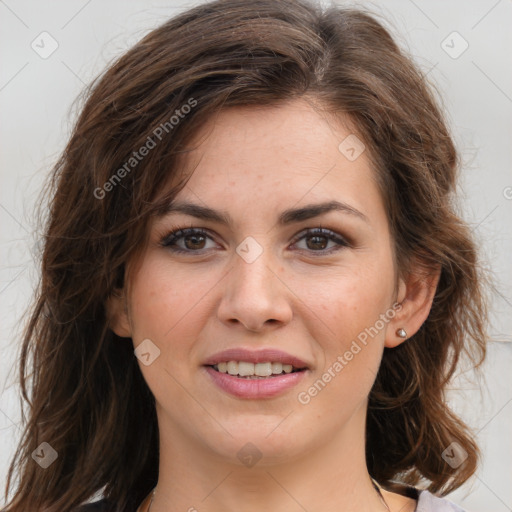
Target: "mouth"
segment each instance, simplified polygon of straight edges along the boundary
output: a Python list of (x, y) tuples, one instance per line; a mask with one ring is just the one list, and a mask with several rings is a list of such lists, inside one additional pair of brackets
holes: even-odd
[(240, 399), (250, 399), (254, 400), (267, 399), (283, 395), (289, 391), (305, 378), (306, 374), (311, 370), (310, 366), (300, 358), (274, 348), (253, 350), (240, 347), (226, 350), (216, 354), (203, 361), (203, 367), (214, 385), (222, 391)]
[(238, 378), (251, 380), (254, 379), (265, 379), (274, 378), (283, 375), (305, 371), (308, 367), (297, 367), (290, 364), (284, 364), (280, 362), (264, 362), (254, 363), (246, 361), (225, 361), (212, 365), (205, 365), (220, 373), (228, 374)]

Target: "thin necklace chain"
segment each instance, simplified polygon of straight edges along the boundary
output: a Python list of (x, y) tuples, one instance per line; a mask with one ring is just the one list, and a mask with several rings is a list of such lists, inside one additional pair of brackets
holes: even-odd
[[(387, 504), (382, 494), (381, 490), (381, 486), (372, 478), (372, 481), (374, 486), (377, 491), (382, 502), (385, 506), (388, 512), (390, 512), (389, 506)], [(152, 506), (156, 491), (156, 487), (152, 490), (152, 495), (150, 503), (148, 508), (146, 512), (150, 512), (151, 506)]]

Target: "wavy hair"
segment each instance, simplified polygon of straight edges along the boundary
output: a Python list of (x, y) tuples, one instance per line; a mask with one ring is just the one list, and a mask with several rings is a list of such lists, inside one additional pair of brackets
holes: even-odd
[[(478, 367), (485, 358), (486, 305), (475, 245), (469, 228), (457, 214), (454, 196), (460, 161), (433, 88), (411, 58), (395, 42), (378, 18), (360, 9), (321, 6), (306, 0), (220, 0), (196, 6), (163, 23), (110, 65), (85, 91), (85, 99), (67, 145), (50, 175), (47, 192), (49, 200), (39, 286), (28, 318), (18, 359), (22, 400), (30, 405), (27, 419), (23, 412), (23, 435), (9, 469), (6, 496), (17, 473), (18, 485), (4, 512), (68, 512), (100, 491), (120, 510), (135, 508), (158, 482), (158, 429), (154, 399), (140, 371), (132, 346), (111, 331), (104, 304), (124, 281), (126, 268), (146, 244), (148, 221), (187, 184), (184, 178), (160, 198), (171, 176), (178, 177), (178, 162), (199, 126), (224, 107), (278, 105), (301, 97), (309, 98), (329, 115), (347, 114), (367, 146), (385, 203), (393, 238), (397, 269), (405, 274), (418, 261), (426, 272), (442, 269), (430, 315), (413, 337), (392, 350), (386, 348), (369, 398), (366, 435), (366, 461), (370, 475), (386, 488), (400, 491), (423, 482), (431, 492), (447, 493), (462, 485), (475, 472), (480, 452), (468, 427), (447, 407), (445, 391), (463, 353)], [(57, 458), (46, 470), (35, 463), (30, 454), (44, 441), (57, 452)], [(454, 469), (440, 455), (455, 440), (469, 455), (463, 464)]]

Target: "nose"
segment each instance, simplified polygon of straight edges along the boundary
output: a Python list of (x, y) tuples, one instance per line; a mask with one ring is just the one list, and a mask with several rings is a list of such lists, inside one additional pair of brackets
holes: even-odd
[(278, 267), (270, 255), (270, 251), (266, 250), (254, 261), (249, 263), (235, 253), (233, 266), (223, 281), (224, 285), (222, 296), (218, 309), (218, 317), (224, 323), (229, 325), (238, 324), (243, 325), (248, 331), (258, 332), (271, 326), (282, 326), (291, 321), (293, 314), (290, 300), (293, 294), (284, 282), (282, 272), (272, 270)]

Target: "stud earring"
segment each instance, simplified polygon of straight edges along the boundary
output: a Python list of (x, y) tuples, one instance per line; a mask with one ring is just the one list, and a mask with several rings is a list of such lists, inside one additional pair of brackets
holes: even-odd
[(402, 328), (401, 328), (396, 331), (396, 335), (401, 338), (407, 338), (407, 332)]

